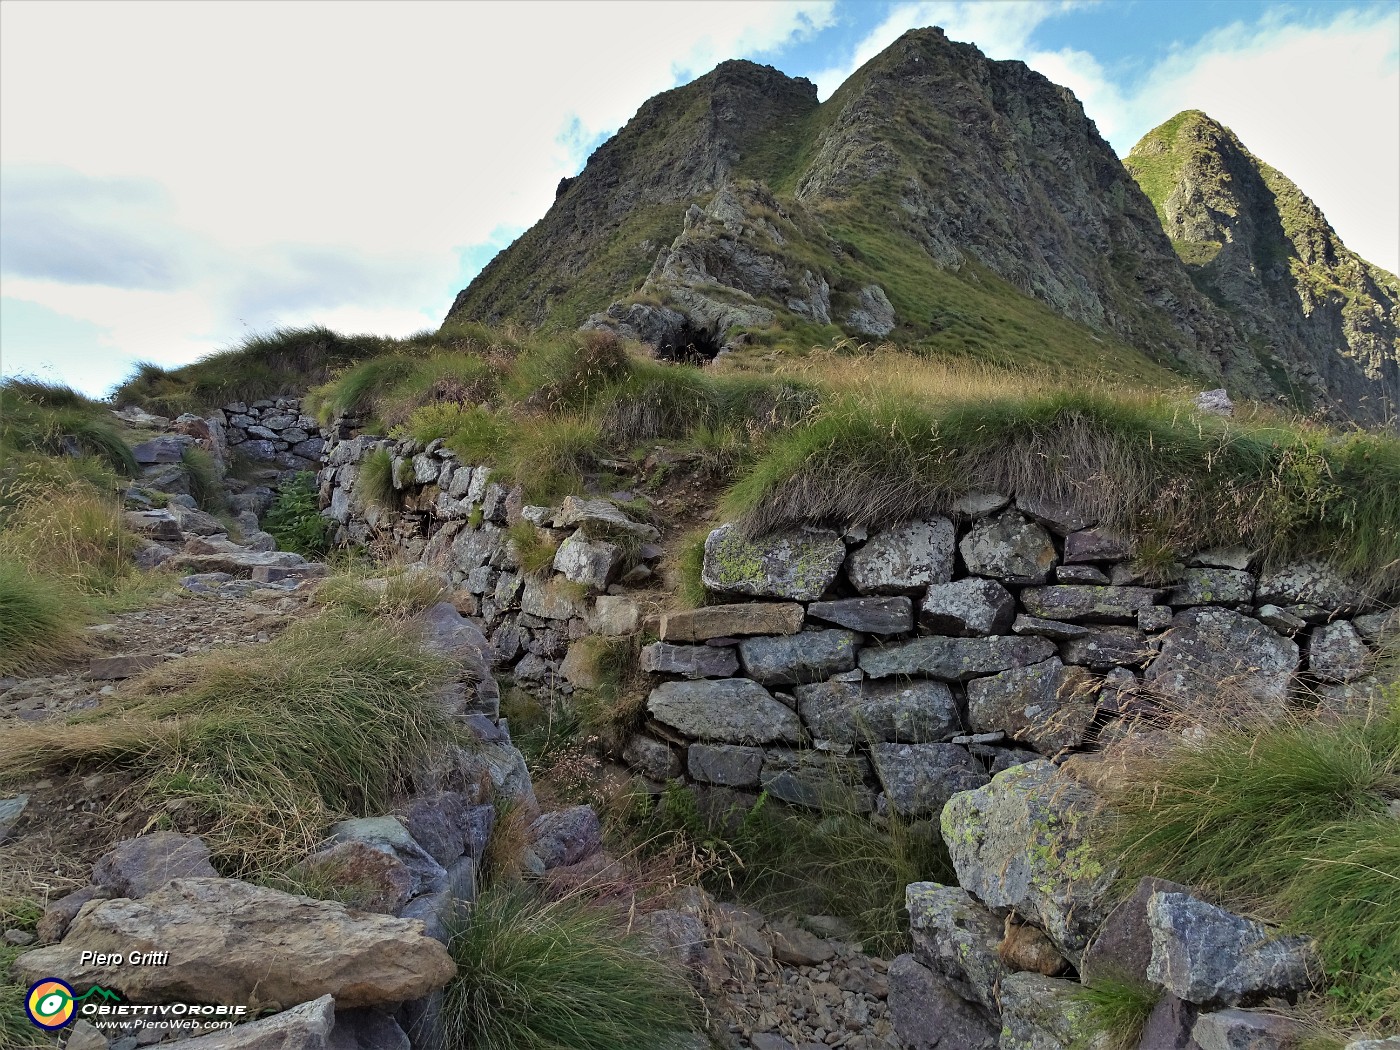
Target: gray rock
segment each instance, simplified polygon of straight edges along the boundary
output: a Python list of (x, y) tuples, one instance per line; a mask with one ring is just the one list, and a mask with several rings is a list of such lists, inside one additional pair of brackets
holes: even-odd
[(902, 1050), (994, 1050), (1000, 1030), (984, 1012), (953, 994), (947, 985), (911, 955), (899, 955), (889, 966), (889, 1017)]
[(111, 681), (122, 680), (140, 675), (164, 662), (166, 657), (160, 654), (92, 658), (88, 665), (88, 675), (96, 681)]
[(1263, 925), (1204, 902), (1186, 893), (1154, 892), (1146, 907), (1152, 947), (1147, 977), (1180, 998), (1201, 1006), (1229, 1006), (1273, 996), (1294, 996), (1310, 988), (1320, 970), (1307, 938), (1295, 936), (1276, 937)]
[(1085, 516), (1076, 509), (1065, 502), (1053, 499), (1043, 499), (1026, 496), (1018, 496), (1016, 501), (1017, 507), (1020, 511), (1057, 534), (1066, 537), (1071, 533), (1083, 530), (1097, 524), (1097, 518)]
[(1357, 590), (1330, 566), (1315, 561), (1295, 563), (1266, 575), (1259, 581), (1256, 593), (1258, 603), (1285, 606), (1300, 604), (1311, 604), (1333, 612), (1360, 609), (1364, 604)]
[(1231, 569), (1213, 568), (1186, 569), (1176, 583), (1167, 593), (1166, 601), (1173, 606), (1228, 605), (1248, 604), (1253, 601), (1256, 580), (1250, 573)]
[(1054, 585), (1043, 587), (1029, 587), (1021, 592), (1021, 601), (1028, 614), (1041, 618), (1074, 622), (1114, 623), (1136, 623), (1138, 610), (1154, 604), (1160, 592), (1150, 588), (1123, 586)]
[(335, 1023), (326, 1050), (410, 1050), (410, 1040), (394, 1018), (379, 1010), (336, 1010)]
[(1320, 681), (1331, 683), (1348, 683), (1364, 677), (1370, 664), (1370, 652), (1351, 623), (1343, 620), (1315, 628), (1308, 642), (1308, 670)]
[(93, 1025), (86, 1020), (81, 1018), (74, 1022), (69, 1032), (69, 1036), (64, 1045), (65, 1050), (108, 1050), (110, 1044), (107, 1038)]
[(997, 990), (1002, 980), (1009, 972), (1000, 959), (998, 948), (1003, 938), (1003, 922), (960, 887), (920, 881), (906, 887), (906, 900), (915, 957), (963, 1000), (978, 1004), (995, 1018), (999, 1011)]
[(1202, 1050), (1298, 1050), (1313, 1032), (1311, 1027), (1291, 1018), (1272, 1013), (1257, 1012), (1239, 1009), (1229, 1009), (1220, 1011), (1200, 1014), (1193, 1027), (1192, 1037)]
[(22, 793), (11, 797), (0, 800), (0, 843), (3, 843), (6, 838), (18, 822), (27, 806), (30, 795)]
[(958, 498), (953, 504), (953, 512), (957, 515), (967, 518), (985, 517), (1005, 509), (1011, 502), (1010, 498), (999, 493), (980, 491), (972, 491)]
[(408, 801), (398, 813), (400, 821), (413, 840), (445, 868), (468, 852), (473, 826), (471, 814), (473, 807), (465, 794), (453, 791), (439, 791), (416, 796)]
[(660, 909), (637, 916), (636, 923), (638, 931), (649, 940), (653, 947), (668, 954), (683, 967), (694, 969), (703, 967), (709, 962), (710, 954), (708, 945), (709, 937), (703, 923), (696, 916), (672, 909)]
[(1172, 608), (1165, 606), (1148, 606), (1138, 610), (1137, 617), (1137, 626), (1139, 630), (1148, 633), (1155, 633), (1167, 629), (1170, 625), (1174, 614)]
[(391, 816), (355, 818), (332, 825), (329, 838), (331, 842), (360, 841), (400, 859), (414, 876), (413, 895), (438, 889), (446, 874), (445, 868), (426, 851), (409, 833), (401, 821)]
[(1061, 657), (1065, 663), (1088, 667), (1093, 670), (1106, 671), (1116, 667), (1129, 667), (1140, 666), (1154, 654), (1155, 648), (1143, 631), (1135, 627), (1109, 626), (1091, 630), (1087, 635), (1067, 642), (1061, 648)]
[(1058, 641), (1066, 641), (1090, 635), (1092, 629), (1086, 626), (1039, 618), (1018, 613), (1012, 625), (1012, 633), (1019, 635), (1026, 635), (1043, 637)]
[(721, 647), (698, 645), (675, 645), (665, 642), (656, 642), (642, 648), (640, 656), (641, 670), (652, 673), (679, 674), (691, 679), (708, 678), (726, 678), (734, 676), (739, 671), (739, 659), (734, 647)]
[(72, 922), (84, 905), (93, 900), (111, 899), (112, 894), (108, 891), (101, 890), (91, 885), (86, 885), (68, 894), (49, 905), (36, 927), (36, 931), (40, 940), (46, 943), (54, 943), (62, 940)]
[(1015, 599), (1002, 585), (992, 580), (977, 578), (967, 578), (946, 583), (931, 585), (926, 592), (920, 611), (920, 623), (939, 634), (961, 636), (983, 636), (1005, 632), (1015, 618)]
[(815, 739), (851, 744), (869, 741), (921, 743), (946, 741), (963, 729), (957, 704), (947, 684), (933, 681), (833, 681), (794, 688), (798, 712), (809, 732)]
[(577, 617), (587, 617), (587, 603), (570, 594), (552, 581), (545, 584), (532, 576), (525, 580), (521, 601), (522, 612), (548, 620), (567, 620)]
[(1386, 635), (1395, 632), (1400, 632), (1400, 614), (1395, 609), (1357, 616), (1352, 622), (1357, 632), (1363, 640), (1374, 646), (1379, 646)]
[(556, 552), (552, 567), (571, 581), (583, 584), (596, 591), (604, 590), (615, 575), (622, 561), (622, 550), (614, 544), (598, 541), (590, 541), (576, 534), (564, 540)]
[[(446, 984), (457, 970), (443, 945), (423, 935), (421, 923), (346, 910), (341, 904), (286, 894), (230, 879), (177, 879), (139, 900), (123, 898), (92, 903), (75, 919), (62, 944), (30, 951), (16, 959), (15, 972), (26, 983), (60, 972), (77, 988), (120, 987), (128, 1000), (138, 1002), (182, 1001), (281, 1006), (333, 995), (343, 1007), (373, 1006), (417, 999)], [(167, 965), (135, 967), (80, 963), (83, 951), (107, 952), (116, 944), (125, 952), (167, 951)]]
[(628, 597), (613, 595), (599, 595), (594, 601), (593, 610), (587, 620), (592, 633), (608, 636), (621, 636), (633, 633), (638, 629), (641, 621), (641, 613), (636, 601)]
[(438, 480), (441, 466), (440, 462), (435, 457), (421, 453), (412, 457), (413, 479), (416, 484), (423, 485), (434, 483)]
[(913, 603), (907, 596), (869, 597), (810, 603), (807, 611), (810, 618), (866, 633), (887, 635), (907, 633), (914, 629)]
[[(397, 915), (412, 898), (419, 884), (405, 863), (391, 852), (359, 840), (336, 842), (306, 858), (298, 867), (298, 874), (314, 885), (326, 885), (339, 891), (336, 896), (357, 909), (384, 914)], [(316, 896), (330, 896), (319, 892)]]
[(1125, 540), (1101, 529), (1094, 528), (1072, 532), (1065, 537), (1065, 561), (1068, 565), (1089, 562), (1114, 561), (1129, 557), (1129, 548)]
[(1110, 585), (1110, 577), (1100, 569), (1093, 565), (1061, 565), (1055, 571), (1055, 579), (1058, 584), (1082, 584), (1104, 586)]
[(863, 286), (857, 295), (855, 304), (846, 317), (846, 326), (856, 333), (881, 338), (889, 334), (897, 324), (895, 312), (884, 290), (877, 283)]
[(564, 528), (580, 526), (590, 535), (604, 537), (619, 531), (629, 533), (646, 542), (654, 542), (660, 538), (660, 533), (655, 527), (634, 521), (606, 499), (589, 499), (567, 495), (555, 519), (555, 527)]
[[(342, 1050), (355, 1050), (357, 1043), (337, 1043), (332, 1040), (332, 1032), (336, 1025), (335, 1000), (328, 994), (314, 1000), (297, 1005), (278, 1013), (213, 1033), (179, 1041), (183, 1050)], [(386, 1044), (383, 1050), (390, 1050), (390, 1044)]]
[(532, 847), (547, 868), (575, 864), (601, 849), (601, 826), (595, 811), (588, 805), (577, 805), (565, 809), (543, 814), (532, 823), (529, 834)]
[(1090, 1019), (1091, 1006), (1079, 996), (1079, 982), (1047, 977), (1035, 973), (1021, 972), (1009, 974), (1001, 984), (1001, 1010), (1002, 1028), (999, 1050), (1108, 1050), (1113, 1045), (1110, 1033), (1096, 1031)]
[(696, 743), (690, 746), (687, 753), (688, 771), (693, 780), (736, 788), (758, 786), (763, 765), (764, 753), (762, 748), (737, 745), (709, 745)]
[(1084, 951), (1079, 968), (1082, 981), (1091, 986), (1104, 979), (1114, 979), (1145, 985), (1152, 954), (1152, 940), (1147, 918), (1147, 908), (1153, 894), (1157, 892), (1189, 892), (1187, 887), (1163, 879), (1144, 877), (1139, 880), (1132, 893), (1115, 906), (1095, 933)]
[(211, 515), (196, 508), (186, 507), (172, 501), (169, 506), (169, 510), (183, 533), (204, 536), (223, 536), (227, 531), (225, 524)]
[(183, 538), (178, 522), (171, 511), (170, 510), (127, 511), (122, 514), (124, 526), (140, 535), (157, 541), (178, 542)]
[(863, 757), (832, 754), (813, 750), (789, 751), (770, 750), (765, 752), (760, 777), (760, 786), (772, 796), (787, 803), (815, 808), (838, 807), (844, 811), (869, 812), (874, 806), (873, 792), (866, 787), (864, 782), (869, 772), (868, 762)]
[(652, 691), (647, 702), (648, 712), (664, 725), (689, 736), (706, 741), (747, 744), (796, 743), (800, 736), (800, 725), (796, 713), (775, 699), (761, 685), (747, 679), (726, 679), (689, 682), (665, 682)]
[(917, 594), (932, 584), (950, 581), (953, 572), (955, 531), (951, 522), (943, 518), (905, 523), (878, 532), (862, 547), (850, 554), (846, 568), (848, 579), (860, 594)]
[(894, 675), (923, 676), (953, 682), (959, 682), (1042, 661), (1055, 654), (1055, 646), (1049, 640), (1037, 637), (949, 638), (936, 636), (916, 639), (906, 643), (882, 648), (867, 647), (860, 653), (859, 664), (866, 674), (878, 678)]
[(681, 758), (668, 744), (646, 735), (636, 733), (623, 748), (622, 757), (629, 767), (638, 771), (653, 780), (665, 781), (681, 775), (683, 767)]
[(192, 877), (212, 877), (217, 874), (211, 864), (209, 851), (200, 838), (169, 831), (160, 831), (119, 842), (93, 865), (92, 882), (95, 887), (113, 897), (139, 898), (148, 895), (173, 879)]
[(659, 634), (663, 640), (677, 642), (700, 642), (708, 639), (753, 635), (790, 635), (801, 630), (804, 618), (804, 607), (796, 603), (748, 603), (732, 605), (713, 606), (691, 610), (670, 612), (662, 615)]
[(839, 536), (831, 530), (815, 529), (790, 530), (752, 541), (744, 539), (733, 524), (725, 524), (711, 532), (705, 543), (701, 581), (706, 588), (721, 594), (737, 594), (807, 601), (818, 599), (834, 580), (845, 559), (846, 549)]
[(962, 747), (948, 743), (910, 744), (894, 743), (876, 743), (871, 749), (871, 758), (887, 799), (896, 812), (905, 817), (923, 816), (939, 812), (954, 795), (987, 784), (988, 777), (981, 764)]
[(142, 465), (179, 463), (185, 450), (194, 445), (194, 439), (188, 435), (176, 434), (169, 434), (160, 436), (133, 446), (131, 450), (137, 463)]
[(993, 519), (985, 519), (976, 523), (958, 545), (969, 573), (1019, 584), (1041, 584), (1057, 561), (1054, 545), (1044, 528), (1013, 511), (1008, 511)]
[(817, 966), (832, 959), (836, 953), (834, 948), (825, 940), (801, 928), (788, 920), (778, 919), (770, 922), (768, 931), (773, 947), (773, 956), (780, 962), (791, 966), (804, 967)]
[(1164, 636), (1161, 651), (1146, 671), (1145, 680), (1158, 692), (1180, 703), (1203, 697), (1218, 697), (1224, 684), (1268, 705), (1282, 708), (1299, 661), (1297, 644), (1251, 618), (1227, 609), (1206, 607), (1187, 610), (1174, 616), (1172, 629)]
[(1044, 930), (1061, 954), (1076, 964), (1091, 933), (1098, 927), (1107, 911), (1107, 894), (1115, 872), (1089, 848), (1087, 835), (1101, 800), (1071, 778), (1058, 775), (1052, 763), (1038, 760), (1000, 772), (987, 786), (954, 796), (941, 813), (941, 830), (961, 885), (992, 909), (1014, 909), (1017, 915)]
[(855, 667), (860, 636), (850, 631), (832, 629), (806, 632), (784, 637), (757, 637), (745, 639), (739, 643), (739, 655), (747, 676), (764, 685), (803, 684), (822, 680)]
[(1008, 670), (990, 677), (975, 679), (968, 683), (968, 713), (970, 726), (976, 733), (1003, 730), (1013, 738), (1049, 756), (1080, 743), (1094, 717), (1094, 683), (1088, 674), (1078, 667), (1065, 667), (1058, 658), (1053, 657), (1040, 663)]
[(1378, 1039), (1374, 1040), (1368, 1039), (1359, 1040), (1348, 1043), (1344, 1050), (1400, 1050), (1400, 1036), (1394, 1036), (1384, 1039)]
[(1144, 1025), (1138, 1045), (1141, 1050), (1202, 1050), (1192, 1036), (1192, 1030), (1201, 1011), (1195, 1005), (1179, 999), (1169, 993), (1164, 993), (1150, 1013)]

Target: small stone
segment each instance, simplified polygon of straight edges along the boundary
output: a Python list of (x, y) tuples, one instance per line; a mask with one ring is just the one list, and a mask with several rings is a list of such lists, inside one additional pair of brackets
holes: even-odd
[(636, 734), (628, 741), (622, 752), (622, 759), (632, 768), (657, 781), (669, 780), (682, 774), (683, 764), (680, 757), (668, 744), (643, 734)]
[(1006, 508), (1011, 502), (1010, 498), (997, 493), (974, 491), (959, 497), (954, 503), (952, 509), (955, 514), (970, 518), (985, 517), (996, 513)]
[(1143, 632), (1135, 627), (1110, 626), (1095, 629), (1085, 636), (1065, 643), (1060, 650), (1064, 663), (1083, 666), (1100, 671), (1108, 671), (1116, 667), (1140, 666), (1154, 654), (1154, 649)]
[(1080, 584), (1106, 586), (1110, 584), (1110, 577), (1097, 567), (1090, 565), (1061, 565), (1055, 571), (1055, 579), (1058, 584)]
[(577, 805), (563, 810), (543, 814), (530, 825), (529, 835), (532, 847), (547, 868), (575, 864), (601, 849), (601, 826), (596, 813), (590, 805)]
[(1018, 613), (1012, 625), (1012, 632), (1017, 635), (1027, 635), (1043, 637), (1058, 641), (1065, 641), (1086, 636), (1093, 630), (1089, 627), (1031, 616)]
[(690, 746), (687, 753), (688, 771), (692, 779), (702, 782), (737, 788), (758, 786), (764, 759), (763, 748), (738, 745), (711, 745), (695, 743)]
[(1247, 572), (1229, 569), (1213, 568), (1194, 568), (1182, 573), (1176, 584), (1168, 590), (1166, 600), (1172, 606), (1229, 605), (1249, 604), (1253, 599), (1256, 579)]
[(906, 633), (914, 629), (913, 602), (906, 596), (870, 597), (811, 603), (806, 611), (811, 618), (861, 632), (886, 635)]

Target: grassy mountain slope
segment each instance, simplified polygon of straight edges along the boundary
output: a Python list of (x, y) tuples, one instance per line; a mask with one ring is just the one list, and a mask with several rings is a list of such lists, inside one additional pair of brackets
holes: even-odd
[(1313, 201), (1280, 172), (1252, 155), (1230, 130), (1199, 111), (1182, 112), (1144, 136), (1127, 157), (1126, 166), (1152, 202), (1161, 223), (1198, 287), (1237, 321), (1261, 357), (1269, 362), (1300, 403), (1340, 401), (1361, 419), (1392, 419), (1400, 399), (1400, 278), (1366, 262), (1346, 247)]

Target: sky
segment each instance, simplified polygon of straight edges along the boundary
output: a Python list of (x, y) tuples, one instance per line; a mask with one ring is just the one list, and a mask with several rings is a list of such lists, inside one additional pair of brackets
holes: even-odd
[(101, 3), (0, 0), (0, 370), (68, 383), (92, 395), (104, 394), (143, 360), (176, 366), (278, 326), (320, 323), (344, 331), (402, 335), (439, 325), (455, 295), (489, 259), (545, 213), (561, 177), (572, 176), (648, 97), (701, 75), (726, 58), (750, 58), (816, 82), (821, 99), (907, 29), (935, 24), (997, 59), (1018, 59), (1074, 91), (1120, 157), (1149, 129), (1183, 109), (1200, 108), (1232, 128), (1250, 150), (1285, 173), (1319, 204), (1347, 245), (1393, 273), (1400, 269), (1400, 1), (1251, 0), (945, 0), (889, 3), (872, 0), (668, 0), (664, 2), (301, 2)]

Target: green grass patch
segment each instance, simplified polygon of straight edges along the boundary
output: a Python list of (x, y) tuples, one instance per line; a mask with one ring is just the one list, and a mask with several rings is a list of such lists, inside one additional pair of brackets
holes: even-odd
[[(25, 1012), (25, 996), (27, 989), (9, 978), (10, 970), (16, 958), (31, 948), (19, 947), (0, 940), (0, 1050), (30, 1050), (35, 1044), (37, 1029), (29, 1022)], [(34, 934), (38, 920), (42, 917), (43, 909), (36, 901), (20, 898), (0, 897), (0, 929), (15, 929)]]
[(91, 615), (90, 605), (77, 590), (31, 572), (18, 564), (0, 559), (0, 675), (25, 674), (50, 668), (82, 655), (87, 649), (84, 628)]
[(479, 1050), (656, 1050), (693, 1045), (687, 1035), (697, 1025), (696, 1002), (683, 973), (626, 930), (621, 917), (574, 899), (545, 903), (526, 887), (492, 886), (450, 923), (448, 947), (459, 971), (446, 990), (440, 1016), (445, 1046), (470, 1046)]
[(58, 457), (90, 456), (118, 474), (130, 477), (138, 472), (135, 459), (119, 428), (107, 408), (60, 384), (49, 384), (34, 380), (11, 378), (0, 382), (0, 472), (4, 471), (9, 459), (26, 453)]
[(1181, 554), (1213, 545), (1243, 544), (1260, 549), (1270, 564), (1302, 557), (1321, 557), (1381, 594), (1400, 586), (1400, 440), (1379, 433), (1341, 434), (1264, 417), (1233, 420), (1198, 414), (1165, 397), (1072, 391), (932, 404), (908, 396), (852, 394), (832, 402), (810, 424), (774, 436), (766, 455), (725, 497), (722, 510), (755, 534), (802, 523), (857, 522), (873, 526), (947, 512), (958, 495), (979, 489), (1061, 500), (1141, 543), (1151, 542)]
[(282, 870), (307, 853), (334, 820), (382, 813), (410, 786), (413, 772), (461, 736), (434, 696), (451, 671), (443, 660), (420, 651), (413, 628), (401, 623), (330, 612), (294, 625), (270, 643), (203, 654), (162, 666), (140, 682), (138, 689), (113, 696), (98, 713), (12, 729), (0, 743), (0, 766), (7, 780), (78, 766), (107, 763), (137, 773), (148, 806), (170, 808), (182, 828), (203, 835), (223, 872), (235, 876)]
[(389, 510), (396, 508), (398, 503), (398, 491), (394, 484), (393, 455), (389, 448), (381, 446), (369, 453), (360, 463), (353, 490), (355, 496), (363, 507), (377, 506)]
[(280, 487), (276, 498), (264, 517), (263, 526), (277, 541), (279, 549), (293, 551), (310, 559), (321, 559), (329, 552), (332, 525), (320, 514), (316, 477), (315, 472), (303, 471)]
[(1238, 906), (1263, 912), (1316, 939), (1332, 985), (1328, 994), (1340, 1019), (1395, 1025), (1400, 981), (1400, 823), (1385, 811), (1388, 802), (1400, 797), (1400, 696), (1393, 696), (1387, 709), (1334, 722), (1281, 723), (1256, 734), (1217, 729), (1203, 746), (1178, 749), (1159, 761), (1143, 763), (1115, 801), (1118, 815), (1103, 830), (1103, 845), (1121, 860), (1125, 880), (1151, 873), (1205, 888)]
[(370, 564), (338, 572), (322, 581), (315, 593), (315, 601), (324, 607), (361, 615), (403, 619), (417, 615), (443, 600), (447, 589), (441, 578), (431, 571), (401, 569)]
[(1086, 1006), (1085, 1020), (1095, 1034), (1102, 1034), (1109, 1042), (1103, 1050), (1136, 1050), (1149, 1017), (1164, 993), (1160, 987), (1143, 982), (1127, 981), (1107, 976), (1095, 982), (1092, 986), (1082, 985), (1074, 991), (1074, 998)]

